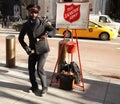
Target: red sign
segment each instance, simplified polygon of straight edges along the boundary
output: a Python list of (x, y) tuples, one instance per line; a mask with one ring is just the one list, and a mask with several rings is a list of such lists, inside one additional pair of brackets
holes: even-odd
[(64, 5), (65, 9), (64, 10), (64, 19), (69, 22), (71, 23), (76, 21), (80, 19), (80, 4), (78, 5), (70, 4), (72, 5)]

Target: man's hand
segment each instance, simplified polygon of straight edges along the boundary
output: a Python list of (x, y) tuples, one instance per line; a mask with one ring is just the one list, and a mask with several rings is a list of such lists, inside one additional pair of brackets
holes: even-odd
[(41, 39), (45, 39), (48, 38), (48, 35), (46, 34), (42, 36)]
[(31, 53), (31, 48), (28, 46), (27, 45), (25, 49), (27, 54), (30, 55)]

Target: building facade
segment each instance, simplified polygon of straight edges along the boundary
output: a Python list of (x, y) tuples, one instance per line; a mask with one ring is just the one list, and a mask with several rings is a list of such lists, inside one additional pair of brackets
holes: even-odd
[(56, 3), (60, 1), (61, 0), (38, 0), (38, 6), (39, 4), (41, 8), (40, 13), (41, 17), (42, 16), (46, 15), (47, 16), (51, 19), (55, 19), (56, 13)]
[(0, 17), (2, 13), (3, 16), (8, 16), (6, 15), (13, 16), (19, 16), (19, 15), (24, 19), (27, 15), (27, 13), (26, 6), (31, 3), (38, 4), (42, 7), (41, 8), (40, 15), (42, 16), (46, 15), (51, 19), (55, 19), (56, 15), (56, 3), (59, 2), (78, 2), (89, 1), (90, 3), (90, 13), (95, 14), (101, 13), (102, 14), (106, 14), (112, 17), (112, 18), (119, 19), (120, 19), (120, 11), (119, 13), (120, 9), (119, 7), (120, 5), (120, 0), (10, 0), (12, 2), (9, 2), (9, 0), (4, 0), (0, 0)]
[[(19, 13), (16, 12), (20, 12), (20, 2), (16, 0), (12, 0), (12, 2), (9, 2), (9, 0), (0, 0), (0, 11), (1, 11), (1, 13), (3, 16), (7, 16), (10, 15), (10, 16), (13, 16), (20, 13)], [(16, 14), (15, 13), (16, 13)], [(20, 14), (21, 15), (21, 14)]]
[(82, 2), (89, 1), (90, 5), (90, 13), (95, 14), (101, 13), (102, 14), (106, 14), (112, 17), (113, 18), (120, 19), (120, 11), (119, 13), (120, 9), (119, 7), (120, 5), (120, 0), (38, 0), (38, 4), (42, 7), (40, 13), (42, 15), (46, 15), (50, 18), (55, 18), (56, 14), (56, 2)]
[(99, 13), (108, 15), (112, 18), (116, 20), (119, 19), (120, 21), (120, 11), (119, 13), (120, 9), (120, 0), (89, 0), (90, 3), (92, 7), (92, 9), (91, 13), (96, 14), (98, 14)]

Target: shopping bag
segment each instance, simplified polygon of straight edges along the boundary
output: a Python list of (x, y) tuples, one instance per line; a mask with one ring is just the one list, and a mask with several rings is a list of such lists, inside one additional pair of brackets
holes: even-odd
[(48, 42), (48, 40), (46, 39), (42, 40), (41, 40), (35, 43), (35, 46), (36, 54), (39, 54), (37, 55), (44, 53), (51, 51), (50, 50)]

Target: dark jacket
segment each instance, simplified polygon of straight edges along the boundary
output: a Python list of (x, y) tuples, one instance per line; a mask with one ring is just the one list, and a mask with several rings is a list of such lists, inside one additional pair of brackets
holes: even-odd
[[(25, 49), (26, 47), (27, 46), (31, 47), (30, 48), (35, 50), (35, 43), (37, 42), (37, 38), (39, 38), (44, 35), (48, 32), (53, 31), (51, 30), (55, 30), (53, 29), (55, 28), (50, 25), (48, 24), (50, 23), (46, 22), (45, 21), (38, 18), (36, 19), (36, 23), (33, 29), (32, 24), (30, 20), (29, 20), (25, 23), (24, 23), (20, 33), (18, 39), (23, 48)], [(27, 35), (29, 40), (29, 44), (27, 45), (27, 44), (24, 39), (25, 37), (25, 35)]]

